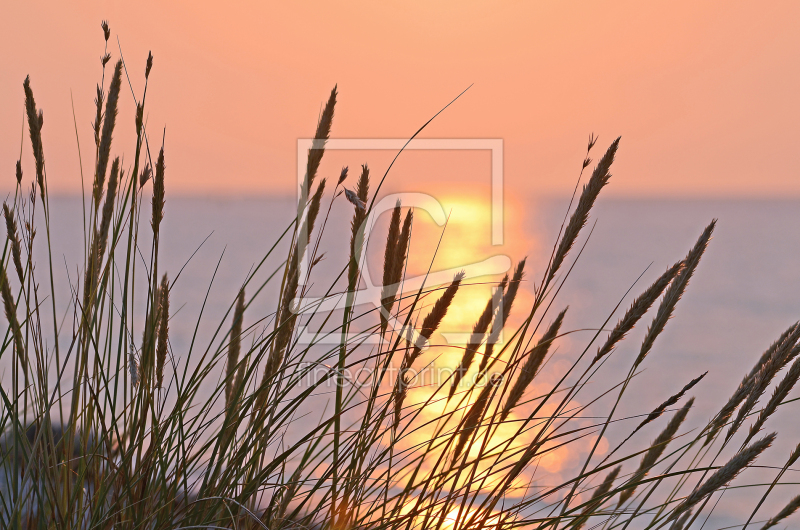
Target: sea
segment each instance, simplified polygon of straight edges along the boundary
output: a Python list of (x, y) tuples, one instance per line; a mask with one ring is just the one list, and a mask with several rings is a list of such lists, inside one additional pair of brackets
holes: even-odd
[[(630, 385), (614, 416), (628, 429), (693, 378), (708, 373), (687, 395), (697, 398), (682, 433), (702, 427), (727, 400), (767, 347), (786, 329), (800, 319), (800, 199), (678, 199), (601, 197), (559, 276), (554, 301), (542, 319), (544, 326), (562, 309), (569, 306), (564, 326), (572, 332), (561, 339), (547, 367), (551, 375), (567, 369), (598, 332), (600, 341), (637, 295), (670, 265), (683, 258), (710, 221), (718, 220), (713, 238), (672, 318)], [(211, 197), (168, 196), (159, 244), (158, 271), (174, 283), (171, 293), (170, 343), (175, 359), (201, 355), (213, 341), (247, 275), (257, 272), (245, 291), (252, 293), (274, 273), (246, 313), (245, 326), (269, 323), (280, 283), (288, 236), (279, 241), (296, 211), (294, 196)], [(478, 201), (467, 193), (442, 203), (449, 221), (440, 226), (435, 211), (415, 211), (411, 253), (409, 271), (423, 276), (428, 267), (445, 275), (476, 263), (494, 264), (471, 278), (476, 294), (464, 307), (481, 308), (494, 282), (523, 257), (527, 257), (524, 293), (514, 307), (515, 319), (527, 313), (534, 288), (538, 286), (569, 207), (570, 197), (506, 197), (507, 213), (500, 216), (474, 204)], [(55, 196), (50, 199), (51, 254), (62, 349), (74, 321), (66, 306), (82, 276), (79, 268), (84, 251), (84, 201), (78, 196)], [(321, 277), (308, 281), (307, 292), (318, 296), (345, 264), (350, 243), (352, 207), (340, 197), (329, 211), (325, 201), (317, 224), (325, 222), (325, 237), (319, 247)], [(799, 403), (791, 402), (783, 406), (765, 425), (766, 432), (778, 431), (777, 443), (757, 461), (758, 468), (742, 474), (737, 484), (769, 484), (800, 438)], [(586, 400), (623, 380), (637, 352), (652, 311), (617, 349), (586, 388)], [(712, 529), (744, 522), (767, 486), (728, 489), (708, 525)], [(753, 520), (765, 520), (800, 491), (800, 468), (788, 472)], [(388, 214), (380, 217), (371, 232), (367, 256), (372, 278), (379, 278)], [(37, 221), (36, 272), (41, 293), (50, 292), (44, 226)], [(143, 210), (140, 223), (142, 233), (136, 262), (141, 274), (150, 264), (149, 211)], [(663, 418), (630, 441), (631, 447), (647, 445), (665, 424)], [(589, 405), (586, 421), (607, 416), (614, 402), (605, 399)], [(580, 455), (572, 455), (553, 469), (554, 477), (577, 468)], [(459, 332), (476, 314), (455, 314), (450, 331)], [(615, 428), (602, 447), (614, 446), (625, 436)], [(491, 222), (502, 223), (502, 244), (492, 238)], [(8, 358), (0, 360), (3, 381), (8, 379)], [(136, 300), (139, 323), (144, 311), (141, 298)], [(330, 396), (318, 396), (319, 408)], [(630, 472), (638, 460), (625, 464)], [(788, 398), (798, 398), (798, 388)], [(45, 338), (52, 348), (52, 335)]]

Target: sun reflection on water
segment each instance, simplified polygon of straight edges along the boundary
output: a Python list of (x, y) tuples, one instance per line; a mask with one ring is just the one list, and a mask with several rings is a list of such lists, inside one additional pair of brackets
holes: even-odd
[[(437, 198), (449, 216), (444, 232), (424, 215), (415, 216), (412, 252), (408, 266), (408, 275), (426, 274), (433, 261), (432, 270), (455, 270), (498, 254), (508, 255), (514, 264), (527, 254), (540, 250), (524, 228), (513, 200), (506, 204), (504, 245), (491, 245), (491, 204), (482, 197), (465, 193), (447, 193)], [(422, 473), (430, 472), (445, 446), (443, 440), (452, 434), (461, 420), (478, 398), (481, 389), (473, 386), (484, 347), (482, 346), (452, 400), (447, 400), (450, 382), (419, 378), (411, 383), (405, 402), (415, 413), (414, 425), (396, 440), (399, 450), (430, 448), (421, 466)], [(502, 278), (503, 273), (479, 274), (466, 278), (438, 331), (432, 338), (430, 347), (415, 364), (415, 368), (426, 367), (454, 369), (459, 363), (472, 327), (490, 299), (494, 288)], [(506, 422), (481, 427), (465, 450), (469, 460), (484, 456), (487, 447), (497, 456), (519, 454), (534, 441), (541, 428), (541, 420), (530, 421), (525, 428), (519, 429), (541, 402), (537, 397), (546, 393), (569, 366), (567, 362), (556, 359), (548, 363), (526, 393), (526, 402), (512, 411)], [(564, 440), (549, 442), (540, 448), (530, 466), (510, 484), (509, 496), (524, 495), (531, 485), (541, 484), (554, 485), (560, 483), (562, 474), (580, 461), (595, 441), (586, 437), (559, 447)], [(511, 353), (502, 348), (515, 328), (525, 319), (533, 301), (533, 281), (538, 271), (528, 270), (520, 289), (504, 335), (495, 347), (493, 355), (499, 356), (492, 372), (501, 372)], [(499, 478), (491, 474), (495, 458), (484, 459), (475, 466), (475, 476), (487, 475), (480, 491), (487, 493), (495, 487)], [(555, 412), (559, 399), (546, 402), (536, 413), (536, 418), (543, 418)], [(434, 291), (425, 301), (420, 313), (424, 316), (442, 291)], [(443, 527), (456, 524), (457, 510), (446, 516)], [(471, 479), (465, 476), (449, 487), (461, 488)], [(565, 410), (580, 410), (581, 404), (570, 401)], [(559, 339), (558, 348), (569, 349), (569, 341)], [(608, 443), (602, 439), (598, 454), (605, 453)], [(435, 249), (439, 250), (425, 254), (427, 249)]]

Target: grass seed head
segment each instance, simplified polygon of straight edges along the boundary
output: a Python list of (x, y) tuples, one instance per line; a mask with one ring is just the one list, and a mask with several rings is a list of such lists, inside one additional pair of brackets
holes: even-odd
[(156, 388), (163, 388), (164, 373), (164, 369), (168, 352), (168, 334), (169, 312), (169, 282), (165, 273), (161, 281), (160, 293), (160, 303), (158, 340), (156, 352)]
[(799, 509), (800, 509), (800, 494), (789, 501), (789, 502), (777, 515), (771, 518), (762, 526), (761, 530), (766, 530), (777, 525), (781, 521), (791, 515)]
[(98, 150), (98, 156), (93, 190), (94, 192), (95, 208), (98, 208), (102, 194), (106, 176), (107, 168), (110, 157), (110, 153), (114, 128), (118, 111), (118, 104), (121, 87), (122, 63), (120, 59), (116, 64), (113, 76), (109, 88), (106, 104), (105, 111), (103, 115), (103, 123)]
[[(585, 226), (590, 212), (601, 190), (608, 182), (611, 176), (609, 172), (617, 151), (620, 139), (618, 137), (609, 147), (595, 168), (579, 199), (576, 209), (571, 217), (551, 262), (545, 284), (549, 284), (555, 276), (567, 255), (573, 246), (581, 230)], [(590, 141), (590, 148), (594, 144)]]
[(153, 65), (153, 56), (151, 51), (149, 51), (148, 54), (147, 63), (146, 61), (145, 78), (148, 79), (149, 75)]

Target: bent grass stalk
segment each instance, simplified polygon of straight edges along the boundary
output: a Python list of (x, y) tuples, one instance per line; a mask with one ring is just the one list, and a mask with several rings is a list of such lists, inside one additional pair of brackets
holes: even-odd
[[(464, 302), (458, 293), (466, 278), (460, 273), (444, 286), (404, 291), (413, 214), (393, 207), (383, 250), (382, 286), (377, 306), (365, 309), (356, 298), (370, 236), (364, 229), (388, 170), (371, 194), (370, 171), (365, 164), (355, 187), (351, 229), (316, 222), (325, 194), (344, 205), (340, 189), (348, 173), (341, 169), (334, 192), (325, 189), (330, 170), (323, 162), (325, 144), (331, 134), (338, 91), (333, 88), (318, 121), (295, 218), (287, 221), (287, 254), (280, 260), (274, 243), (233, 294), (224, 319), (209, 325), (202, 306), (188, 350), (173, 352), (170, 336), (180, 303), (165, 271), (159, 271), (160, 241), (169, 213), (164, 141), (154, 162), (149, 156), (145, 103), (154, 57), (141, 60), (146, 81), (132, 117), (119, 115), (124, 59), (118, 58), (107, 86), (104, 76), (93, 95), (94, 176), (88, 194), (92, 207), (84, 212), (85, 244), (78, 285), (69, 285), (68, 314), (74, 326), (59, 326), (52, 268), (49, 199), (42, 141), (44, 114), (34, 99), (30, 78), (24, 80), (25, 115), (35, 168), (28, 197), (19, 159), (13, 183), (19, 192), (4, 207), (7, 237), (0, 275), (7, 326), (0, 355), (12, 369), (0, 379), (0, 525), (24, 528), (345, 528), (394, 529), (561, 528), (689, 525), (706, 510), (709, 497), (735, 480), (771, 445), (775, 435), (750, 443), (782, 406), (798, 378), (800, 363), (795, 360), (746, 434), (738, 431), (774, 379), (800, 352), (800, 326), (792, 325), (761, 357), (731, 398), (693, 437), (681, 430), (694, 398), (687, 400), (649, 444), (632, 449), (635, 432), (654, 429), (700, 378), (672, 391), (672, 397), (655, 407), (635, 404), (644, 420), (614, 416), (633, 377), (646, 377), (643, 366), (657, 361), (658, 339), (683, 295), (715, 228), (711, 222), (684, 259), (667, 268), (632, 303), (603, 342), (605, 324), (590, 336), (564, 329), (564, 313), (549, 314), (571, 274), (589, 216), (609, 178), (620, 140), (609, 145), (564, 223), (522, 324), (510, 327), (511, 311), (518, 309), (526, 259), (497, 284), (474, 318), (472, 331), (450, 373), (433, 381), (408, 377), (411, 369), (439, 368), (445, 350), (437, 334), (447, 313)], [(655, 306), (655, 314), (628, 373), (602, 379), (606, 364)], [(296, 302), (308, 296), (300, 287), (301, 261), (309, 255), (308, 282), (326, 280), (325, 299), (344, 298), (342, 313), (314, 307), (298, 313)], [(537, 487), (545, 460), (573, 450), (583, 459), (553, 486)], [(327, 264), (316, 251), (327, 230), (348, 247), (347, 262)], [(137, 134), (130, 168), (112, 137), (118, 122), (133, 121)], [(598, 464), (594, 460), (600, 439), (613, 427), (624, 441)], [(40, 291), (33, 246), (48, 250), (49, 292)], [(568, 369), (546, 363), (555, 342), (569, 333)], [(266, 315), (247, 309), (275, 281), (278, 293)], [(765, 528), (782, 522), (800, 506), (795, 495), (788, 495)], [(743, 447), (722, 466), (713, 465), (731, 438)], [(796, 451), (752, 511), (754, 515), (800, 452)], [(139, 234), (146, 193), (151, 196), (150, 229)], [(586, 422), (584, 415), (614, 403), (600, 420)], [(42, 209), (45, 241), (35, 237), (37, 210)], [(465, 380), (485, 344), (477, 371), (484, 379)], [(197, 331), (206, 326), (215, 331), (204, 345)], [(591, 165), (592, 135), (581, 172)], [(723, 446), (709, 463), (710, 448), (719, 440)], [(348, 375), (364, 368), (370, 371), (366, 380)], [(102, 70), (111, 59), (104, 44)], [(496, 344), (502, 329), (509, 339)], [(102, 24), (105, 43), (111, 28)], [(538, 378), (546, 370), (556, 377)]]

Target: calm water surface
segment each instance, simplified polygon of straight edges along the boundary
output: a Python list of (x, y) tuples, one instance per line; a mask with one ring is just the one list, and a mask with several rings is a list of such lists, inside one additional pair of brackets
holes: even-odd
[[(719, 220), (715, 235), (683, 300), (631, 387), (617, 417), (644, 414), (699, 374), (708, 371), (708, 376), (691, 393), (698, 399), (686, 425), (696, 428), (712, 417), (767, 346), (788, 326), (800, 318), (800, 200), (635, 200), (601, 199), (590, 220), (594, 232), (554, 305), (552, 314), (569, 304), (566, 329), (599, 328), (640, 274), (645, 273), (622, 304), (623, 308), (669, 265), (683, 257), (712, 217)], [(286, 227), (294, 209), (292, 198), (263, 197), (242, 199), (168, 198), (162, 233), (160, 268), (173, 278), (185, 264), (171, 295), (171, 306), (176, 312), (169, 328), (174, 355), (188, 351), (205, 296), (209, 296), (194, 347), (198, 353), (205, 348), (244, 279)], [(528, 254), (530, 279), (538, 279), (564, 213), (565, 199), (531, 199), (506, 229), (506, 246), (495, 250), (516, 260)], [(59, 312), (69, 296), (68, 277), (74, 284), (83, 249), (80, 197), (52, 199), (52, 234)], [(796, 405), (788, 405), (768, 422), (766, 430), (779, 430), (778, 444), (758, 462), (765, 465), (781, 465), (800, 435)], [(330, 271), (345, 263), (349, 233), (348, 211), (335, 209), (327, 229), (330, 242), (323, 246)], [(598, 373), (599, 383), (617, 382), (628, 369), (642, 339), (644, 328), (641, 324)], [(564, 367), (585, 345), (593, 332), (584, 330), (562, 340), (550, 364), (554, 372)], [(269, 284), (246, 316), (270, 314), (280, 280)], [(726, 493), (727, 511), (732, 514), (751, 509), (737, 507), (737, 501), (751, 499), (755, 490)], [(286, 246), (280, 244), (275, 256), (262, 266), (261, 280), (278, 267)], [(432, 241), (416, 241), (411, 248), (429, 258)], [(774, 495), (779, 506), (797, 491), (785, 487)], [(743, 478), (749, 481), (772, 481), (771, 471)], [(657, 434), (656, 430), (643, 432), (633, 443), (644, 444)], [(37, 271), (41, 282), (45, 281), (46, 260), (40, 255)], [(601, 401), (590, 412), (605, 415), (609, 408)], [(800, 475), (789, 474), (784, 479), (798, 481)], [(566, 472), (577, 460), (563, 463)], [(415, 222), (432, 224), (420, 215)], [(618, 438), (611, 433), (608, 441), (613, 445)], [(143, 233), (148, 228), (143, 215)], [(0, 367), (7, 372), (5, 359)]]

